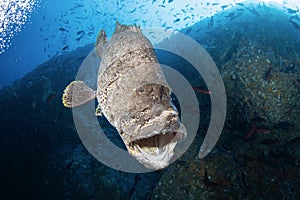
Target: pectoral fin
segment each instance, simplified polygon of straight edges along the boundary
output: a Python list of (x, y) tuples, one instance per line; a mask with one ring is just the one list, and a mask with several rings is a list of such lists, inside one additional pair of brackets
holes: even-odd
[(68, 85), (64, 91), (64, 93), (62, 99), (63, 104), (65, 107), (69, 107), (69, 108), (81, 105), (96, 98), (96, 92), (89, 87), (82, 81), (73, 81)]
[(100, 106), (100, 105), (99, 103), (96, 109), (95, 114), (97, 116), (102, 116), (102, 110)]

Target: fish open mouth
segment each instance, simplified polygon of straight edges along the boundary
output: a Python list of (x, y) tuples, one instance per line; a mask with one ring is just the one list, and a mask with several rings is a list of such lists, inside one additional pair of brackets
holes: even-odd
[[(135, 128), (136, 137), (129, 141), (129, 137), (124, 140), (129, 153), (145, 166), (150, 169), (161, 169), (169, 165), (172, 158), (174, 154), (174, 150), (177, 143), (183, 140), (186, 136), (187, 132), (183, 124), (180, 123), (176, 112), (171, 110), (164, 111), (158, 116), (153, 119), (147, 121), (143, 126), (139, 125)], [(126, 140), (128, 141), (126, 144)]]
[(176, 135), (175, 133), (172, 133), (168, 134), (158, 134), (148, 138), (144, 138), (133, 142), (133, 147), (137, 148), (138, 151), (143, 152), (149, 154), (159, 154), (162, 149), (163, 151), (165, 146), (166, 148), (166, 145), (170, 144), (175, 137)]
[(136, 140), (130, 143), (131, 152), (134, 152), (133, 155), (135, 157), (147, 167), (151, 169), (160, 169), (166, 167), (169, 163), (173, 155), (173, 151), (177, 142), (176, 135), (175, 131), (171, 133), (159, 134), (147, 138), (143, 138), (138, 140)]

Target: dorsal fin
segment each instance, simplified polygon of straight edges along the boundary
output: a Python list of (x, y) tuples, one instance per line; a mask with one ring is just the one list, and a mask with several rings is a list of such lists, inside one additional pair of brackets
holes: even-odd
[(101, 58), (102, 56), (103, 50), (105, 47), (107, 43), (107, 38), (106, 33), (104, 29), (101, 29), (98, 35), (97, 40), (95, 46), (97, 56)]
[(135, 24), (133, 25), (124, 25), (120, 24), (117, 20), (115, 29), (114, 34), (116, 34), (127, 31), (139, 32), (140, 33), (142, 32), (140, 28), (141, 27)]

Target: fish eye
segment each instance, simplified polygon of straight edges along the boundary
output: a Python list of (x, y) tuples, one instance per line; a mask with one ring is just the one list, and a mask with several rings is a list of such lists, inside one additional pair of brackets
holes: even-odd
[(139, 89), (139, 93), (144, 93), (145, 90), (143, 89)]
[(139, 94), (143, 94), (145, 92), (144, 88), (139, 88), (136, 90)]

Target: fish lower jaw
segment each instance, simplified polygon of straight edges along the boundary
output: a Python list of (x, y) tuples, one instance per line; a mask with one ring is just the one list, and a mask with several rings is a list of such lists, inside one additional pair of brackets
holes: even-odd
[(137, 140), (130, 144), (130, 146), (128, 149), (130, 154), (135, 157), (138, 161), (148, 168), (156, 170), (161, 169), (169, 165), (169, 163), (174, 153), (173, 152), (177, 142), (174, 141), (175, 135), (177, 134), (174, 133), (170, 134), (158, 134), (151, 137), (138, 140)]

